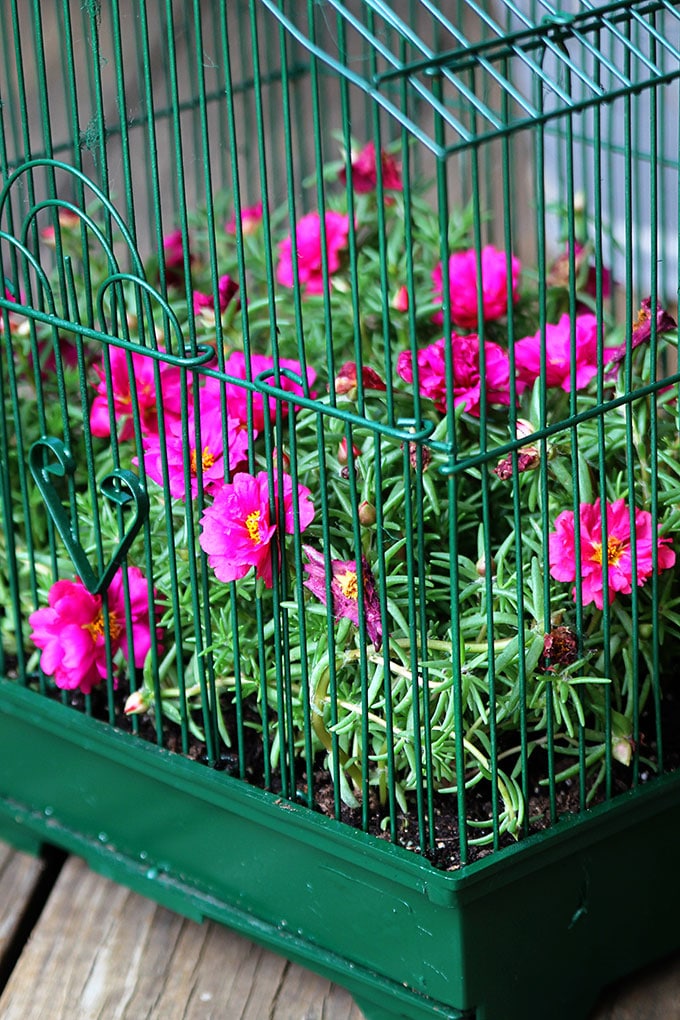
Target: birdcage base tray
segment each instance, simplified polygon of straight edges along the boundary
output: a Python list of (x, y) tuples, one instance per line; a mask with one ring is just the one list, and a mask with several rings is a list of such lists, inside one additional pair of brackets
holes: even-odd
[(585, 1019), (602, 986), (680, 946), (675, 918), (680, 907), (680, 884), (676, 880), (676, 850), (680, 836), (680, 776), (657, 780), (579, 818), (564, 818), (552, 829), (457, 872), (440, 872), (419, 856), (121, 732), (5, 680), (0, 680), (0, 837), (34, 853), (47, 844), (81, 855), (94, 869), (191, 918), (216, 920), (349, 988), (368, 1020), (474, 1017), (478, 1020)]

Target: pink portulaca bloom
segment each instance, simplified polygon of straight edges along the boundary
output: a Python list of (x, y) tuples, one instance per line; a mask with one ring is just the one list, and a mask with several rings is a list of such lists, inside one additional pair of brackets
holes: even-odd
[[(333, 614), (336, 619), (347, 618), (359, 627), (359, 583), (357, 561), (329, 560), (331, 574), (330, 587), (332, 598)], [(361, 564), (361, 583), (363, 599), (363, 612), (366, 632), (370, 641), (379, 649), (382, 641), (382, 627), (378, 594), (375, 580), (367, 560), (362, 555)], [(328, 573), (324, 556), (313, 547), (302, 546), (309, 561), (304, 568), (308, 576), (304, 585), (326, 606), (326, 579)]]
[[(560, 387), (567, 392), (583, 389), (598, 372), (598, 319), (592, 314), (588, 313), (576, 316), (573, 328), (573, 335), (575, 355), (575, 375), (572, 380), (572, 328), (570, 316), (564, 313), (557, 324), (548, 324), (545, 328), (545, 379), (547, 387)], [(515, 344), (516, 374), (521, 382), (531, 385), (540, 377), (542, 340), (540, 331), (533, 336), (521, 339)]]
[[(266, 382), (293, 394), (304, 395), (304, 388), (286, 375), (281, 374), (277, 385), (274, 374), (274, 359), (269, 355), (250, 354), (250, 375), (246, 371), (246, 357), (242, 351), (233, 351), (225, 362), (224, 369), (226, 374), (235, 378), (245, 380), (249, 377), (252, 381), (264, 374)], [(229, 416), (238, 419), (243, 425), (247, 425), (248, 415), (249, 390), (235, 382), (228, 382), (224, 384), (226, 394)], [(266, 416), (271, 421), (275, 420), (277, 400), (272, 397), (267, 397), (265, 406), (265, 394), (253, 391), (250, 399), (252, 407), (251, 415), (253, 427), (257, 433), (263, 430)], [(202, 393), (202, 405), (210, 403), (220, 406), (222, 385), (218, 379), (211, 377), (206, 380)], [(302, 379), (302, 368), (299, 362), (281, 357), (278, 362), (279, 368), (290, 372)], [(316, 371), (309, 366), (306, 371), (308, 387), (312, 386), (316, 378)], [(281, 400), (282, 417), (287, 417), (289, 409), (289, 402)], [(315, 397), (316, 393), (310, 389), (310, 397)]]
[[(132, 389), (127, 353), (123, 348), (111, 347), (109, 351), (112, 395), (114, 416), (118, 426), (118, 436), (121, 441), (134, 438)], [(156, 435), (158, 431), (158, 397), (153, 359), (147, 355), (131, 354), (131, 360), (142, 435)], [(166, 426), (179, 419), (181, 410), (182, 381), (180, 368), (161, 362), (160, 371), (163, 413)], [(110, 416), (103, 354), (102, 363), (93, 367), (100, 381), (96, 384), (97, 394), (90, 409), (90, 426), (93, 435), (104, 438), (110, 436)], [(188, 378), (183, 387), (191, 386)]]
[(341, 254), (347, 246), (349, 230), (349, 216), (333, 211), (326, 211), (323, 224), (318, 213), (310, 213), (302, 217), (297, 224), (294, 245), (290, 235), (279, 244), (279, 260), (277, 268), (277, 280), (282, 286), (290, 287), (294, 286), (293, 251), (297, 263), (300, 286), (305, 286), (307, 294), (314, 295), (322, 294), (324, 290), (324, 280), (322, 264), (322, 233), (326, 238), (327, 266), (329, 276), (341, 269)]
[[(518, 284), (521, 267), (519, 259), (512, 255), (510, 259), (511, 279), (508, 281), (508, 263), (506, 253), (488, 245), (481, 250), (481, 282), (483, 318), (485, 322), (494, 321), (506, 315), (509, 303), (514, 304), (518, 298)], [(450, 255), (448, 270), (451, 317), (452, 325), (471, 330), (478, 328), (478, 298), (479, 282), (477, 276), (477, 254), (474, 248)], [(435, 300), (444, 301), (443, 271), (441, 261), (432, 272)], [(439, 312), (433, 318), (436, 323), (444, 323), (443, 312)]]
[(284, 531), (290, 534), (304, 531), (314, 518), (314, 509), (310, 491), (302, 486), (298, 486), (297, 501), (293, 500), (293, 480), (285, 474), (273, 481), (276, 509), (275, 516), (270, 514), (270, 484), (267, 472), (262, 471), (255, 476), (245, 473), (238, 473), (231, 483), (226, 483), (219, 489), (211, 506), (206, 509), (201, 519), (202, 530), (199, 542), (219, 580), (229, 582), (245, 577), (253, 566), (257, 578), (262, 578), (267, 587), (272, 587), (272, 540), (276, 532), (279, 509), (280, 489), (283, 499)]
[[(239, 292), (239, 284), (226, 273), (218, 280), (218, 310), (220, 315), (224, 313), (229, 305)], [(214, 322), (215, 316), (215, 306), (212, 293), (205, 293), (195, 290), (193, 294), (193, 308), (194, 316), (201, 316)]]
[[(642, 586), (653, 574), (653, 549), (656, 544), (658, 572), (671, 567), (675, 564), (675, 552), (669, 548), (672, 539), (668, 537), (659, 538), (653, 534), (652, 517), (647, 511), (636, 509), (634, 513), (634, 531), (631, 532), (630, 509), (622, 498), (613, 503), (605, 503), (607, 542), (606, 552), (603, 547), (602, 524), (602, 502), (580, 505), (578, 523), (582, 601), (584, 605), (594, 602), (598, 609), (603, 609), (605, 584), (610, 605), (618, 592), (630, 595), (634, 585)], [(557, 581), (576, 581), (577, 565), (576, 548), (577, 544), (575, 515), (570, 511), (563, 511), (555, 520), (555, 531), (549, 535), (550, 573)], [(635, 575), (633, 571), (633, 547), (635, 551)], [(576, 587), (572, 592), (576, 600)]]
[(62, 580), (55, 583), (49, 592), (48, 607), (36, 611), (28, 618), (32, 628), (31, 641), (42, 651), (40, 665), (45, 674), (52, 677), (57, 687), (68, 690), (78, 689), (86, 695), (108, 675), (106, 641), (108, 635), (111, 659), (120, 651), (137, 668), (141, 668), (151, 647), (153, 629), (147, 595), (147, 583), (139, 568), (131, 567), (126, 570), (131, 630), (126, 630), (126, 603), (122, 568), (115, 574), (107, 593), (108, 619), (105, 618), (102, 596), (90, 594), (80, 580)]
[[(358, 152), (352, 153), (351, 166), (351, 180), (354, 191), (358, 194), (369, 193), (376, 190), (378, 177), (376, 151), (374, 142), (370, 141)], [(388, 153), (383, 150), (381, 156), (382, 185), (384, 190), (403, 191), (403, 184), (400, 164)], [(340, 172), (340, 179), (346, 182), (346, 172), (344, 166)]]
[[(263, 203), (261, 201), (250, 207), (245, 207), (241, 209), (241, 227), (243, 235), (253, 235), (259, 228), (263, 219)], [(234, 211), (225, 225), (226, 232), (232, 234), (236, 234), (236, 215)]]
[[(485, 363), (485, 372), (483, 381), (480, 370), (480, 343), (478, 335), (459, 336), (453, 332), (450, 339), (453, 377), (453, 392), (447, 391), (445, 350), (447, 341), (443, 338), (418, 351), (417, 360), (419, 389), (421, 394), (432, 399), (440, 412), (445, 413), (452, 398), (454, 407), (463, 403), (468, 414), (479, 417), (483, 389), (485, 391), (487, 404), (509, 405), (509, 362), (507, 353), (498, 345), (490, 341), (484, 343)], [(407, 383), (413, 383), (414, 376), (411, 351), (400, 352), (397, 363), (397, 372)]]
[[(180, 420), (173, 422), (167, 430), (165, 438), (165, 450), (170, 494), (174, 498), (187, 500), (186, 478), (188, 469), (191, 498), (197, 498), (199, 485), (198, 472), (200, 462), (202, 488), (205, 493), (213, 493), (224, 481), (226, 469), (222, 420), (219, 414), (201, 415), (200, 427), (200, 450), (197, 445), (195, 417), (189, 416), (186, 442)], [(248, 432), (238, 420), (227, 417), (226, 422), (228, 467), (231, 472), (248, 458)], [(159, 434), (149, 436), (144, 445), (144, 463), (146, 474), (159, 485), (163, 487), (163, 447)]]

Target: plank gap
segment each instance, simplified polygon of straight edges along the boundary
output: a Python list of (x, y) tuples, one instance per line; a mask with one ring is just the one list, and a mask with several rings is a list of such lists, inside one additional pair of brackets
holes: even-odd
[(41, 915), (68, 855), (65, 851), (50, 845), (43, 847), (40, 858), (42, 866), (37, 878), (22, 908), (17, 911), (17, 919), (10, 938), (0, 956), (0, 995), (7, 984), (29, 938)]

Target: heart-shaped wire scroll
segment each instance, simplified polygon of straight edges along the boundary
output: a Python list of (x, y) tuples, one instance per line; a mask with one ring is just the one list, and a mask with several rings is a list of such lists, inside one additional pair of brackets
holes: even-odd
[(133, 514), (110, 560), (99, 577), (95, 573), (86, 554), (78, 540), (71, 516), (66, 510), (53, 482), (53, 478), (73, 478), (76, 471), (75, 460), (63, 441), (54, 437), (44, 437), (32, 444), (29, 453), (29, 467), (49, 513), (82, 582), (91, 594), (101, 594), (106, 590), (140, 529), (148, 516), (149, 504), (148, 496), (139, 479), (133, 472), (123, 469), (117, 469), (106, 475), (100, 483), (100, 492), (108, 501)]

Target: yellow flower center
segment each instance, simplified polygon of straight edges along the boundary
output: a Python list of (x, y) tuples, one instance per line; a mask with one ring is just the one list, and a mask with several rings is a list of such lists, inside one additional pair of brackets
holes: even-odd
[[(95, 619), (88, 623), (81, 626), (91, 634), (94, 643), (104, 635), (106, 629), (104, 619), (103, 610), (100, 610)], [(111, 639), (115, 641), (121, 635), (122, 627), (119, 623), (115, 612), (109, 610), (108, 617), (108, 631)]]
[[(203, 471), (207, 470), (213, 466), (215, 462), (215, 455), (211, 452), (210, 448), (206, 445), (203, 450), (201, 458), (201, 462)], [(191, 452), (190, 461), (190, 467), (192, 475), (197, 475), (197, 456), (196, 451), (194, 448)]]
[(249, 537), (253, 543), (258, 543), (261, 541), (260, 522), (261, 515), (259, 511), (253, 511), (245, 518), (245, 524)]
[[(626, 548), (625, 543), (612, 535), (607, 542), (607, 562), (608, 566), (617, 566)], [(592, 561), (602, 565), (602, 544), (595, 544)]]
[(337, 576), (337, 580), (343, 595), (347, 598), (356, 601), (358, 600), (358, 580), (356, 572), (348, 571), (345, 573)]

